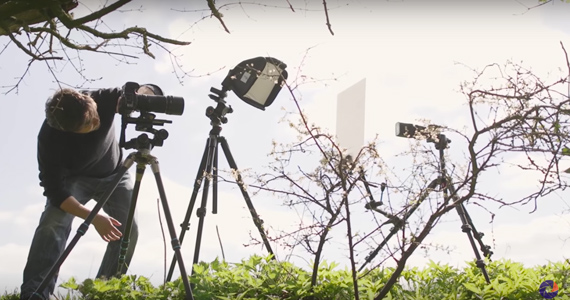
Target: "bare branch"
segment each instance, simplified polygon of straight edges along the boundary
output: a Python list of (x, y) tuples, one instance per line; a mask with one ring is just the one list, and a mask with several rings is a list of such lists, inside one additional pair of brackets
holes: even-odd
[(104, 16), (110, 13), (115, 11), (119, 8), (132, 1), (130, 0), (120, 0), (116, 2), (99, 10), (81, 18), (71, 21), (71, 23), (67, 23), (72, 27), (67, 27), (70, 29), (75, 28), (76, 26), (85, 24), (92, 21), (100, 19)]
[(292, 5), (289, 0), (286, 0), (287, 3), (292, 12), (295, 12), (295, 10), (293, 6)]
[(570, 99), (570, 62), (567, 51), (566, 50), (561, 40), (560, 43), (560, 44), (565, 55), (566, 63), (568, 71), (568, 92), (567, 97), (569, 97)]
[(333, 32), (331, 23), (330, 23), (328, 11), (327, 4), (326, 0), (323, 0), (323, 5), (326, 18), (326, 24), (328, 29), (332, 36), (333, 34), (334, 36), (334, 32)]
[(229, 33), (230, 33), (229, 29), (226, 26), (223, 20), (222, 19), (223, 15), (219, 12), (214, 3), (214, 0), (207, 0), (208, 6), (209, 7), (211, 11), (213, 16), (218, 19), (221, 24), (226, 32)]
[(527, 9), (525, 12), (519, 14), (519, 15), (523, 15), (527, 13), (531, 10), (539, 7), (549, 3), (553, 1), (554, 0), (549, 0), (539, 1), (539, 4), (529, 7), (520, 2), (520, 0), (516, 0), (516, 1)]

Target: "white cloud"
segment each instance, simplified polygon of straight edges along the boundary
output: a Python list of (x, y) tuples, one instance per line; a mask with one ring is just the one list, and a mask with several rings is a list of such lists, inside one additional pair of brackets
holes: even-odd
[(8, 243), (0, 246), (0, 252), (2, 257), (11, 259), (3, 259), (0, 270), (0, 287), (9, 292), (11, 292), (17, 289), (19, 291), (25, 260), (27, 255), (28, 247), (25, 245), (21, 245), (12, 243)]

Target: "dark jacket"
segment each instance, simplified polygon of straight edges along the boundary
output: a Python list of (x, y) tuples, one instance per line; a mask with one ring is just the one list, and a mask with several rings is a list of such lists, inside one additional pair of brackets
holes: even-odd
[(71, 195), (65, 183), (67, 177), (77, 175), (100, 178), (112, 175), (120, 166), (122, 159), (122, 152), (116, 138), (114, 120), (118, 99), (122, 93), (120, 88), (104, 89), (91, 92), (83, 92), (89, 94), (95, 100), (100, 120), (100, 128), (92, 132), (83, 134), (70, 132), (64, 132), (50, 127), (45, 120), (38, 135), (38, 145), (37, 156), (38, 160), (40, 185), (44, 187), (44, 194), (53, 205), (59, 207), (63, 201)]

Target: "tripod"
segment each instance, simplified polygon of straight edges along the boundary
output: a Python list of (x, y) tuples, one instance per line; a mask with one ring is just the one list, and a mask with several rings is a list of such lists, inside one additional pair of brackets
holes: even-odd
[[(226, 90), (218, 90), (212, 87), (210, 91), (213, 93), (208, 96), (217, 103), (216, 109), (210, 106), (206, 110), (206, 115), (211, 121), (212, 127), (209, 134), (199, 168), (196, 177), (187, 213), (181, 226), (182, 230), (179, 237), (180, 243), (182, 243), (186, 232), (189, 228), (189, 222), (197, 197), (199, 189), (204, 181), (204, 184), (200, 206), (196, 211), (197, 217), (199, 218), (194, 255), (193, 260), (193, 265), (198, 263), (205, 217), (210, 180), (212, 180), (212, 213), (217, 215), (217, 195), (218, 173), (218, 145), (221, 144), (223, 152), (231, 169), (235, 172), (238, 185), (255, 225), (260, 233), (264, 245), (273, 257), (274, 254), (263, 227), (263, 222), (257, 213), (249, 196), (244, 186), (242, 178), (235, 161), (230, 151), (227, 140), (222, 136), (220, 136), (221, 129), (221, 124), (228, 123), (225, 114), (234, 112), (231, 106), (226, 105), (224, 99), (226, 96)], [(170, 280), (177, 261), (173, 258), (167, 278), (167, 280)]]
[[(360, 272), (379, 252), (398, 231), (405, 225), (407, 220), (419, 206), (429, 195), (433, 191), (439, 186), (443, 191), (444, 199), (453, 198), (456, 203), (459, 199), (456, 189), (448, 178), (445, 163), (444, 151), (451, 141), (444, 134), (438, 134), (436, 139), (428, 139), (428, 142), (434, 142), (436, 150), (439, 150), (439, 161), (440, 159), (439, 171), (440, 175), (429, 183), (426, 189), (421, 193), (419, 197), (414, 203), (406, 212), (402, 218), (384, 211), (377, 207), (382, 203), (372, 200), (366, 204), (365, 208), (373, 210), (382, 214), (389, 219), (380, 226), (390, 223), (394, 224), (388, 234), (375, 250), (372, 251), (365, 259), (365, 261), (359, 269)], [(482, 238), (484, 234), (476, 230), (472, 220), (462, 202), (452, 204), (454, 205), (462, 223), (461, 229), (467, 236), (473, 249), (476, 260), (476, 265), (480, 268), (487, 283), (490, 283), (490, 279), (486, 270), (485, 265), (486, 265), (479, 252), (475, 241), (476, 239), (484, 256), (490, 259), (493, 253), (490, 249), (490, 246), (484, 244)], [(368, 192), (369, 190), (367, 183), (364, 179), (363, 181)]]
[[(185, 300), (194, 300), (180, 251), (180, 244), (177, 238), (168, 204), (166, 198), (165, 190), (161, 178), (157, 159), (150, 154), (153, 147), (158, 146), (162, 146), (163, 142), (168, 136), (168, 132), (164, 129), (158, 130), (152, 128), (152, 125), (162, 125), (171, 121), (155, 119), (153, 114), (141, 112), (140, 118), (131, 118), (127, 116), (123, 116), (121, 138), (120, 145), (126, 149), (136, 149), (137, 151), (128, 155), (113, 179), (111, 186), (105, 193), (102, 198), (103, 200), (98, 202), (85, 220), (79, 227), (76, 234), (67, 247), (50, 270), (34, 294), (39, 294), (45, 289), (49, 281), (56, 273), (73, 248), (88, 229), (90, 224), (109, 198), (116, 188), (121, 179), (132, 165), (137, 162), (135, 184), (133, 189), (130, 209), (121, 244), (117, 274), (120, 275), (125, 267), (125, 258), (129, 244), (129, 238), (132, 227), (132, 224), (141, 181), (147, 164), (151, 165), (151, 168), (154, 174), (168, 227), (175, 256), (179, 264), (182, 278), (186, 293)], [(126, 125), (130, 123), (137, 124), (137, 130), (150, 132), (154, 134), (154, 138), (150, 139), (147, 134), (142, 134), (128, 142), (123, 141)]]

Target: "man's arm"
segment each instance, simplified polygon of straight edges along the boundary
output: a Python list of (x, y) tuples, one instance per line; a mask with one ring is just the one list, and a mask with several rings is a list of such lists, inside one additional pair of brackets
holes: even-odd
[[(60, 149), (61, 144), (51, 136), (45, 136), (49, 133), (44, 128), (40, 133), (38, 140), (38, 161), (40, 185), (44, 187), (44, 194), (49, 200), (52, 205), (58, 207), (64, 211), (78, 217), (85, 219), (89, 215), (90, 210), (78, 202), (63, 185), (63, 177), (61, 163), (62, 148)], [(115, 226), (121, 225), (117, 220), (103, 215), (98, 214), (93, 220), (93, 224), (100, 235), (107, 242), (120, 239), (121, 233)]]
[[(120, 222), (113, 218), (99, 214), (97, 214), (94, 218), (92, 222), (97, 231), (103, 239), (108, 242), (112, 241), (119, 240), (122, 235), (122, 233), (118, 230), (116, 226), (121, 226)], [(91, 212), (90, 210), (76, 200), (73, 196), (70, 196), (61, 203), (60, 208), (64, 211), (73, 215), (81, 218), (86, 219)]]
[(40, 184), (44, 189), (43, 195), (47, 197), (52, 205), (59, 207), (62, 201), (71, 195), (64, 185), (64, 178), (62, 166), (62, 155), (64, 155), (64, 149), (65, 145), (58, 136), (54, 135), (52, 131), (44, 121), (38, 137), (37, 154)]

